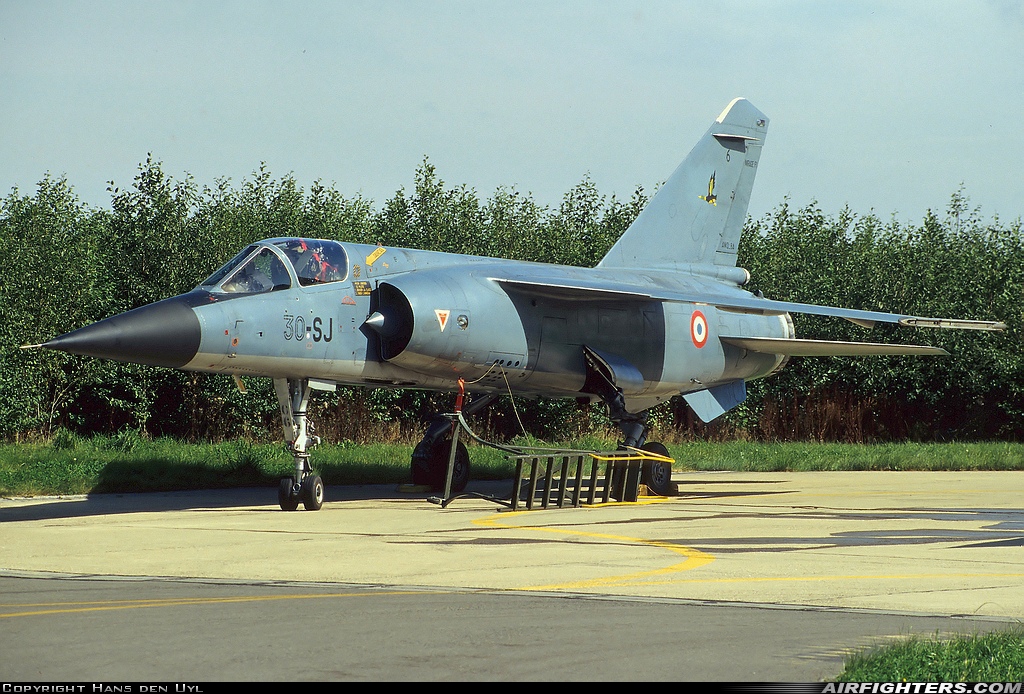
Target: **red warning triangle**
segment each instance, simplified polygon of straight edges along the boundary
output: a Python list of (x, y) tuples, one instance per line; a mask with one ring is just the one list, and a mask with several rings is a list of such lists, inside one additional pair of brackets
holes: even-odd
[(435, 309), (434, 311), (438, 321), (440, 327), (441, 333), (445, 330), (450, 314), (450, 310)]

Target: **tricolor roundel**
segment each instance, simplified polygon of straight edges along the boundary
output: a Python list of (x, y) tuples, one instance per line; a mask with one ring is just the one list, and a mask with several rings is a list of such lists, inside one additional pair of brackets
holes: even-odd
[(701, 348), (706, 344), (708, 336), (708, 326), (707, 321), (703, 313), (696, 309), (692, 314), (690, 323), (691, 337), (694, 344), (697, 348)]

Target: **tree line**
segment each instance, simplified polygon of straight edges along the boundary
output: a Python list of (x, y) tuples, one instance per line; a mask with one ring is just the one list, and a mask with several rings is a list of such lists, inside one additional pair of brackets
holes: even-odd
[[(150, 156), (127, 189), (110, 185), (110, 209), (83, 205), (66, 179), (45, 176), (32, 195), (13, 190), (0, 201), (0, 435), (13, 441), (51, 436), (60, 429), (82, 435), (130, 430), (194, 441), (233, 438), (276, 439), (279, 435), (277, 406), (269, 379), (255, 379), (242, 395), (229, 377), (174, 371), (20, 348), (129, 309), (190, 290), (249, 242), (273, 236), (302, 236), (581, 266), (594, 266), (647, 203), (648, 193), (639, 186), (628, 199), (602, 195), (588, 177), (570, 189), (554, 209), (513, 188), (500, 188), (485, 200), (468, 186), (447, 186), (427, 158), (416, 169), (412, 191), (401, 189), (379, 207), (358, 195), (349, 198), (318, 181), (304, 191), (292, 176), (274, 177), (264, 166), (236, 185), (226, 178), (201, 188), (189, 175), (175, 180)], [(918, 225), (844, 209), (830, 216), (814, 204), (792, 210), (787, 200), (761, 219), (748, 219), (740, 244), (738, 263), (752, 273), (750, 288), (769, 298), (929, 316), (1003, 320), (1010, 326), (1005, 333), (910, 330), (881, 326), (869, 331), (842, 320), (794, 315), (798, 337), (836, 340), (921, 342), (945, 347), (952, 357), (794, 358), (779, 374), (748, 384), (748, 401), (710, 426), (698, 422), (680, 397), (651, 411), (658, 438), (855, 441), (1020, 439), (1024, 430), (1024, 365), (1019, 344), (1024, 302), (1024, 241), (1020, 221), (985, 220), (959, 190), (941, 212), (929, 211)], [(426, 415), (451, 408), (451, 395), (407, 390), (340, 388), (315, 402), (315, 420), (327, 441), (416, 439)], [(511, 401), (507, 396), (488, 409), (477, 424), (489, 435), (506, 438), (527, 432), (551, 440), (580, 436), (609, 427), (603, 407), (567, 401)]]

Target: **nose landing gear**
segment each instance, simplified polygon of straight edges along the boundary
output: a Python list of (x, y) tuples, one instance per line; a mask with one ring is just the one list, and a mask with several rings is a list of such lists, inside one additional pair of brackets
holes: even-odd
[(312, 423), (308, 421), (307, 410), (311, 389), (307, 379), (273, 379), (279, 402), (285, 439), (293, 455), (295, 466), (294, 475), (280, 479), (278, 491), (278, 500), (281, 510), (295, 511), (301, 503), (306, 511), (320, 510), (324, 501), (324, 486), (321, 478), (313, 471), (309, 461), (308, 449), (320, 443), (319, 437), (311, 435)]

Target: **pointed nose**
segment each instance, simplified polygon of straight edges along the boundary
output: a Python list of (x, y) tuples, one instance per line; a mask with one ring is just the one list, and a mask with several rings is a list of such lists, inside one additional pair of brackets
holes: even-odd
[(187, 300), (182, 297), (174, 297), (108, 318), (55, 338), (43, 344), (43, 348), (131, 363), (177, 368), (182, 367), (194, 358), (200, 345), (201, 329), (198, 318)]

